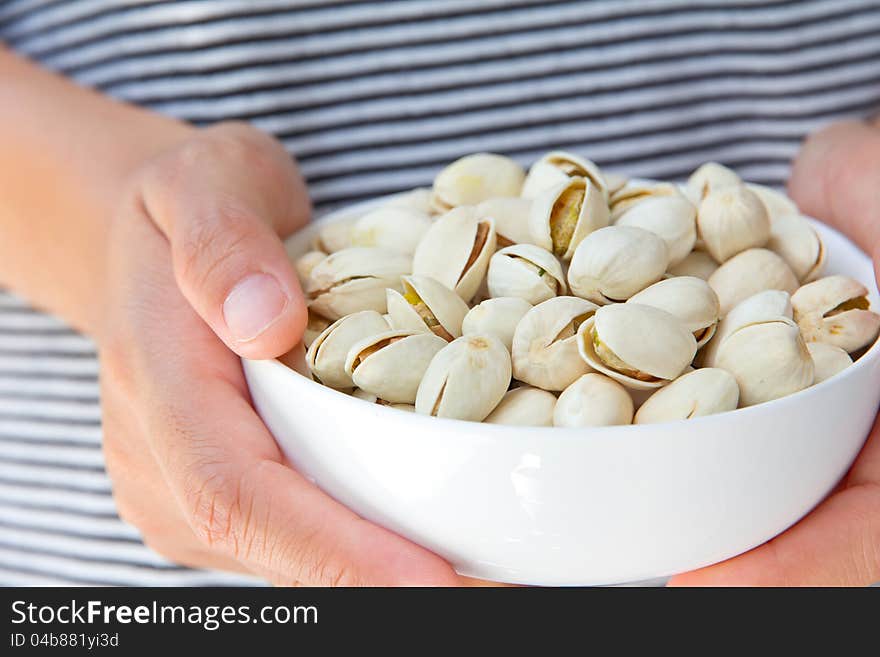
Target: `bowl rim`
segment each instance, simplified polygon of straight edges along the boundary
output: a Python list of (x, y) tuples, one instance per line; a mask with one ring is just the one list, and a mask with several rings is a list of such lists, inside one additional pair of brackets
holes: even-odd
[[(569, 438), (576, 435), (580, 438), (640, 431), (644, 433), (657, 426), (669, 427), (678, 425), (696, 429), (707, 423), (717, 422), (724, 417), (735, 417), (747, 420), (749, 416), (778, 409), (783, 414), (786, 406), (800, 403), (806, 396), (820, 394), (830, 386), (839, 385), (848, 377), (856, 376), (862, 370), (880, 361), (880, 336), (863, 355), (850, 366), (825, 380), (792, 394), (767, 402), (710, 415), (654, 423), (588, 427), (529, 426), (494, 424), (449, 418), (440, 418), (388, 407), (382, 410), (409, 416), (412, 422), (429, 422), (429, 427), (440, 428), (447, 426), (453, 431), (463, 423), (480, 427), (480, 431), (504, 433), (509, 437), (513, 430), (531, 435), (546, 434)], [(317, 395), (328, 395), (328, 403), (334, 402), (364, 404), (364, 400), (355, 398), (344, 392), (320, 384), (281, 362), (278, 358), (251, 361), (266, 364), (274, 369), (282, 368), (296, 385), (308, 384)], [(405, 195), (406, 191), (337, 208), (317, 218), (301, 230), (308, 230), (322, 223), (331, 223), (353, 213)], [(872, 259), (839, 230), (807, 215), (808, 220), (847, 242), (867, 261), (873, 265)], [(641, 179), (632, 179), (631, 182), (651, 182)]]

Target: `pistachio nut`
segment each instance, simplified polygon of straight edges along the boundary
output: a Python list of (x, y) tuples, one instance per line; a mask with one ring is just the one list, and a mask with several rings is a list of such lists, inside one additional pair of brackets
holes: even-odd
[(799, 391), (814, 384), (814, 364), (796, 324), (787, 318), (780, 318), (773, 321), (746, 325), (725, 338), (719, 347), (715, 363), (716, 367), (727, 370), (735, 377), (740, 390), (740, 406), (748, 406), (773, 400)]
[(631, 183), (618, 189), (610, 195), (609, 202), (611, 221), (615, 222), (626, 212), (644, 201), (661, 198), (683, 197), (680, 190), (676, 185), (669, 183), (657, 183), (651, 184)]
[(363, 247), (376, 247), (411, 255), (422, 238), (433, 223), (427, 214), (405, 207), (386, 206), (369, 212), (355, 222), (351, 229), (351, 245)]
[(779, 216), (771, 222), (771, 235), (766, 247), (779, 254), (788, 264), (801, 282), (810, 282), (820, 275), (825, 262), (826, 255), (824, 245), (816, 232), (805, 217), (795, 214)]
[(428, 188), (416, 188), (396, 195), (384, 203), (382, 207), (391, 207), (408, 209), (423, 214), (430, 215), (434, 212), (431, 203), (432, 190)]
[(307, 315), (307, 324), (304, 332), (302, 342), (307, 349), (311, 343), (317, 338), (319, 334), (327, 328), (332, 322), (309, 309)]
[(553, 253), (564, 260), (570, 260), (576, 248), (584, 238), (594, 231), (609, 225), (609, 213), (607, 204), (599, 188), (590, 180), (583, 178), (570, 178), (559, 184), (544, 191), (534, 199), (529, 219), (532, 241), (539, 246)]
[(797, 278), (785, 261), (775, 253), (767, 249), (753, 248), (742, 252), (725, 262), (709, 277), (708, 282), (718, 296), (721, 306), (721, 315), (725, 315), (741, 301), (759, 292), (766, 290), (781, 290), (792, 294), (799, 286)]
[(345, 367), (346, 358), (349, 351), (354, 344), (365, 338), (388, 331), (389, 326), (380, 314), (372, 310), (365, 310), (348, 315), (331, 324), (309, 345), (306, 355), (306, 362), (314, 378), (325, 385), (341, 390), (352, 388), (354, 384)]
[(554, 409), (557, 401), (556, 397), (551, 393), (541, 389), (529, 386), (522, 386), (508, 391), (492, 412), (485, 418), (484, 422), (494, 424), (525, 426), (552, 426)]
[(355, 312), (370, 309), (384, 314), (386, 308), (386, 288), (400, 289), (400, 275), (411, 273), (411, 261), (409, 256), (375, 248), (351, 247), (333, 253), (314, 267), (305, 288), (310, 309), (322, 316), (334, 320)]
[(804, 285), (791, 295), (794, 317), (807, 342), (823, 342), (840, 347), (850, 354), (873, 343), (880, 332), (880, 315), (871, 311), (867, 288), (857, 281), (846, 276), (834, 275)]
[(438, 213), (444, 213), (457, 206), (475, 205), (489, 198), (519, 196), (525, 177), (525, 173), (520, 165), (510, 158), (490, 153), (477, 153), (462, 157), (445, 167), (435, 178), (432, 191), (431, 206)]
[(579, 358), (576, 335), (581, 324), (591, 317), (599, 306), (578, 297), (558, 296), (543, 302), (529, 310), (517, 325), (512, 342), (513, 373), (517, 380), (550, 391), (561, 391), (581, 376), (593, 370)]
[(652, 232), (631, 226), (610, 226), (591, 233), (577, 248), (568, 270), (568, 281), (572, 293), (601, 305), (624, 301), (638, 292), (661, 279), (668, 266), (668, 250), (664, 241)]
[(529, 220), (532, 204), (531, 200), (519, 197), (490, 198), (476, 206), (476, 215), (478, 219), (490, 217), (494, 219), (497, 239), (497, 246), (501, 248), (513, 244), (534, 242), (530, 231)]
[(315, 251), (314, 250), (306, 253), (297, 258), (294, 263), (295, 269), (300, 282), (304, 286), (308, 281), (315, 266), (326, 258), (327, 254), (321, 251)]
[(758, 197), (743, 185), (735, 185), (713, 189), (701, 199), (697, 215), (697, 231), (704, 247), (717, 262), (723, 263), (739, 253), (752, 248), (762, 247), (768, 242), (770, 235), (770, 224), (766, 209)]
[(709, 162), (700, 166), (692, 173), (687, 182), (687, 190), (689, 198), (697, 204), (713, 190), (729, 186), (736, 186), (742, 183), (741, 179), (737, 173), (721, 164), (713, 162)]
[(697, 344), (693, 334), (673, 315), (654, 307), (632, 303), (605, 305), (579, 327), (577, 343), (581, 358), (593, 368), (613, 378), (629, 388), (643, 389), (658, 388), (681, 375), (693, 360), (697, 350)]
[(772, 224), (779, 218), (791, 215), (800, 215), (797, 205), (784, 194), (769, 187), (752, 183), (746, 183), (746, 187), (758, 196), (764, 205), (771, 223)]
[(403, 294), (391, 289), (386, 290), (388, 311), (392, 328), (431, 332), (449, 342), (461, 335), (462, 321), (469, 310), (467, 305), (460, 297), (440, 283), (429, 277), (411, 275), (402, 277)]
[(487, 277), (489, 293), (491, 297), (519, 297), (535, 305), (552, 297), (566, 294), (567, 288), (561, 264), (553, 254), (537, 246), (530, 244), (515, 244), (499, 250), (491, 257)]
[(391, 403), (411, 404), (415, 401), (418, 387), (433, 357), (448, 343), (432, 333), (403, 330), (391, 330), (375, 334), (354, 343), (347, 353), (344, 368), (357, 387)]
[(573, 428), (595, 426), (627, 425), (632, 423), (634, 409), (633, 400), (623, 386), (609, 377), (599, 373), (590, 373), (582, 376), (566, 388), (559, 397), (553, 413), (553, 425), (559, 427), (568, 427)]
[(312, 241), (312, 249), (330, 254), (351, 247), (351, 230), (359, 215), (353, 216), (346, 216), (334, 221), (332, 221), (321, 226)]
[(564, 151), (554, 151), (544, 155), (533, 164), (529, 171), (522, 188), (521, 196), (530, 199), (536, 198), (549, 189), (572, 178), (584, 178), (590, 181), (607, 200), (608, 192), (607, 184), (603, 175), (598, 166), (590, 160)]
[(464, 301), (469, 302), (478, 291), (488, 268), (489, 260), (496, 249), (496, 236), (493, 218), (477, 218), (474, 207), (465, 206), (454, 209), (437, 219), (421, 240), (413, 257), (412, 273), (433, 278), (459, 295)]
[(639, 407), (634, 419), (634, 424), (647, 424), (686, 419), (720, 413), (737, 409), (739, 399), (739, 387), (733, 376), (725, 370), (717, 368), (702, 368), (685, 374), (655, 392)]
[(418, 388), (415, 404), (418, 413), (439, 417), (476, 421), (484, 420), (498, 404), (507, 392), (511, 378), (511, 362), (510, 355), (505, 347), (495, 336), (485, 334), (463, 336), (444, 346), (432, 359)]
[(696, 239), (696, 209), (683, 195), (678, 194), (670, 196), (650, 198), (632, 207), (621, 215), (614, 224), (618, 226), (630, 226), (645, 229), (661, 237), (666, 244), (669, 257), (669, 266), (673, 266), (681, 262), (692, 252)]
[(845, 350), (833, 345), (821, 342), (811, 342), (806, 345), (814, 364), (814, 384), (817, 384), (835, 375), (850, 366), (853, 362), (851, 357)]
[(462, 331), (463, 335), (487, 333), (494, 335), (499, 338), (509, 351), (511, 350), (514, 333), (517, 326), (526, 313), (532, 308), (532, 304), (519, 297), (496, 297), (484, 301), (474, 307), (466, 314), (462, 323)]
[(710, 276), (719, 266), (717, 262), (707, 252), (700, 250), (694, 250), (676, 265), (670, 266), (666, 273), (671, 276), (693, 276), (707, 281)]
[(646, 288), (629, 299), (626, 303), (635, 303), (654, 307), (665, 311), (679, 319), (683, 326), (695, 336), (698, 348), (704, 346), (714, 335), (720, 316), (720, 304), (717, 296), (707, 282), (699, 278), (682, 276), (662, 280)]

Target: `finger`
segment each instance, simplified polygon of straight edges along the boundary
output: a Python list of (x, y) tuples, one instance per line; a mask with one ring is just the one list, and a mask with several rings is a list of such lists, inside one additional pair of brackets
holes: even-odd
[(791, 196), (805, 213), (828, 222), (840, 229), (858, 243), (860, 247), (875, 258), (875, 263), (880, 257), (880, 129), (866, 122), (851, 121), (834, 124), (808, 137), (794, 163), (789, 188)]
[(745, 586), (834, 585), (866, 586), (880, 581), (880, 417), (841, 490), (836, 492), (796, 525), (771, 541), (745, 554), (706, 568), (674, 577), (669, 583), (673, 586), (711, 586), (740, 585)]
[(140, 194), (143, 210), (170, 241), (176, 280), (186, 299), (223, 341), (237, 354), (252, 358), (275, 357), (289, 350), (300, 338), (306, 323), (305, 303), (296, 276), (278, 235), (305, 221), (309, 208), (304, 185), (291, 160), (276, 142), (249, 129), (225, 127), (191, 143), (167, 162), (158, 162), (144, 179)]

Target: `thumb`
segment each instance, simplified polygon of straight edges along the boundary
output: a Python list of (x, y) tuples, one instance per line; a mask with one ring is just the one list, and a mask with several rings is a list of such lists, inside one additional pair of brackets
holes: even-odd
[(296, 276), (279, 236), (304, 222), (310, 209), (303, 181), (289, 156), (275, 140), (253, 129), (237, 125), (225, 125), (199, 133), (196, 138), (154, 163), (143, 177), (139, 197), (141, 207), (169, 241), (176, 281), (187, 301), (231, 350), (247, 358), (271, 358), (285, 353), (299, 341), (307, 320), (304, 298)]
[(880, 268), (880, 175), (880, 126), (866, 122), (849, 121), (834, 124), (808, 137), (794, 163), (788, 191), (802, 211), (836, 227), (846, 234), (875, 259), (875, 267)]

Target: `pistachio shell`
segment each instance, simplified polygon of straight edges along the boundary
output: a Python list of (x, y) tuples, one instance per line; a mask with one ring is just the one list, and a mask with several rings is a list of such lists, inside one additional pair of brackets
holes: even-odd
[(391, 289), (387, 290), (387, 305), (392, 328), (435, 333), (449, 342), (460, 336), (462, 322), (469, 309), (462, 299), (452, 291), (433, 279), (421, 276), (412, 275), (402, 277), (403, 294)]
[(606, 304), (625, 300), (662, 278), (668, 264), (668, 250), (663, 240), (653, 233), (640, 228), (625, 226), (610, 226), (591, 233), (578, 247), (571, 262), (568, 273), (568, 280), (571, 291), (576, 295), (599, 304)]
[(388, 402), (410, 404), (414, 402), (420, 382), (433, 357), (448, 343), (432, 333), (392, 330), (369, 336), (353, 344), (347, 355), (344, 367), (356, 386)]
[(511, 377), (511, 362), (509, 353), (502, 343), (493, 335), (467, 335), (448, 343), (434, 356), (418, 388), (415, 404), (418, 413), (440, 417), (476, 421), (482, 421), (499, 403), (507, 391)]
[(726, 370), (734, 376), (740, 388), (740, 405), (744, 407), (773, 400), (793, 393), (812, 385), (814, 380), (814, 367), (812, 359), (794, 321), (784, 318), (773, 321), (748, 325), (739, 329), (725, 339), (720, 345), (715, 366)]
[(380, 314), (371, 310), (365, 310), (348, 315), (331, 324), (311, 343), (306, 354), (306, 362), (313, 376), (325, 385), (338, 389), (347, 389), (353, 387), (354, 383), (345, 368), (346, 357), (352, 346), (365, 338), (388, 331), (388, 325)]
[(659, 387), (678, 377), (693, 360), (697, 349), (696, 339), (677, 318), (662, 310), (649, 306), (631, 303), (604, 306), (598, 309), (593, 317), (582, 324), (578, 332), (578, 346), (580, 355), (590, 366), (620, 382), (627, 387), (642, 389)]
[(609, 197), (627, 185), (630, 179), (625, 175), (609, 171), (603, 171), (602, 174), (605, 180), (609, 196)]
[(634, 424), (645, 424), (687, 419), (724, 412), (736, 409), (739, 401), (739, 388), (733, 376), (725, 370), (714, 368), (702, 368), (685, 374), (655, 392), (639, 407), (634, 420)]
[(380, 249), (357, 247), (352, 247), (333, 253), (313, 268), (305, 290), (310, 302), (310, 309), (323, 316), (333, 320), (358, 311), (371, 309), (383, 314), (386, 309), (385, 288), (400, 289), (400, 276), (410, 272), (412, 262), (408, 256)]
[(630, 183), (618, 189), (611, 194), (609, 204), (612, 222), (616, 222), (624, 213), (645, 201), (661, 198), (670, 198), (679, 197), (684, 198), (680, 190), (676, 185), (669, 183), (656, 183), (652, 184)]
[(766, 186), (751, 183), (747, 183), (746, 187), (751, 191), (757, 195), (764, 205), (771, 223), (772, 224), (779, 218), (791, 215), (798, 215), (799, 211), (797, 205), (784, 194)]
[(575, 250), (582, 240), (594, 231), (608, 225), (609, 219), (608, 206), (598, 187), (585, 178), (570, 178), (560, 184), (546, 190), (534, 199), (529, 219), (530, 229), (534, 243), (560, 257), (564, 260), (570, 260)]
[(478, 219), (491, 218), (495, 221), (498, 248), (520, 243), (534, 243), (529, 226), (529, 220), (532, 204), (531, 200), (517, 197), (487, 199), (476, 206), (476, 215)]
[(409, 191), (397, 195), (385, 203), (383, 207), (405, 208), (423, 214), (429, 215), (433, 213), (431, 205), (432, 190), (428, 188), (416, 188)]
[(518, 297), (498, 297), (485, 300), (473, 308), (466, 314), (462, 323), (462, 331), (463, 335), (487, 333), (494, 335), (499, 338), (509, 351), (511, 350), (514, 333), (517, 326), (523, 317), (532, 307), (530, 303)]
[(568, 292), (562, 267), (553, 254), (537, 246), (530, 244), (515, 244), (497, 251), (490, 260), (487, 278), (490, 297), (519, 297), (534, 305), (553, 297)]
[(578, 177), (587, 179), (607, 198), (608, 191), (605, 179), (598, 166), (588, 159), (563, 151), (554, 151), (544, 155), (532, 165), (524, 183), (521, 194), (525, 198), (531, 199), (535, 198), (548, 189), (565, 182), (570, 178)]
[(836, 346), (820, 342), (811, 342), (806, 345), (814, 364), (814, 384), (817, 384), (833, 376), (847, 368), (853, 363), (852, 359), (846, 351)]
[(752, 248), (762, 247), (768, 242), (770, 235), (770, 222), (764, 205), (755, 194), (742, 185), (715, 188), (700, 201), (697, 217), (697, 228), (704, 247), (717, 262), (723, 263), (739, 253)]
[(808, 220), (796, 214), (779, 216), (771, 224), (771, 234), (767, 247), (782, 257), (789, 265), (800, 281), (807, 282), (815, 279), (820, 274), (825, 262), (825, 250), (824, 245)]
[(696, 209), (684, 196), (676, 194), (671, 196), (650, 198), (639, 203), (622, 214), (616, 222), (616, 226), (632, 226), (647, 230), (661, 237), (666, 244), (669, 257), (669, 266), (674, 266), (686, 258), (691, 252), (696, 241)]
[(307, 348), (317, 338), (319, 334), (329, 326), (332, 322), (309, 309), (307, 315), (307, 325), (303, 335), (303, 345)]
[(661, 309), (678, 318), (685, 328), (696, 336), (698, 349), (706, 344), (713, 336), (720, 316), (720, 304), (717, 296), (708, 283), (699, 278), (682, 276), (659, 281), (630, 298), (626, 303), (636, 303)]
[(715, 290), (720, 302), (722, 315), (726, 314), (741, 301), (761, 291), (768, 290), (781, 290), (791, 294), (799, 287), (797, 278), (785, 261), (771, 250), (757, 248), (745, 251), (735, 256), (723, 264), (710, 276), (708, 283)]
[(695, 250), (688, 254), (679, 264), (668, 267), (667, 274), (671, 276), (693, 276), (705, 280), (707, 280), (717, 269), (719, 265), (707, 252), (699, 250)]
[(413, 254), (419, 242), (433, 223), (427, 214), (404, 207), (387, 206), (369, 212), (355, 222), (351, 230), (351, 242), (353, 246), (376, 247), (406, 254)]
[(792, 296), (794, 318), (807, 342), (823, 342), (837, 346), (850, 353), (854, 352), (874, 342), (880, 331), (880, 315), (869, 310), (868, 291), (862, 284), (846, 276), (836, 275), (823, 278), (802, 286)]
[(310, 251), (295, 259), (295, 267), (299, 280), (303, 286), (307, 283), (315, 266), (326, 258), (327, 254), (321, 251)]
[(412, 273), (433, 278), (456, 293), (466, 302), (470, 301), (478, 291), (487, 271), (490, 259), (496, 248), (496, 234), (492, 218), (477, 219), (474, 207), (459, 207), (438, 218), (424, 236), (414, 252)]
[(346, 216), (335, 221), (333, 221), (322, 226), (312, 241), (312, 249), (330, 254), (351, 247), (351, 230), (359, 215), (354, 216)]
[(634, 408), (633, 401), (625, 388), (613, 379), (599, 373), (590, 373), (580, 377), (561, 393), (553, 414), (553, 425), (559, 427), (579, 427), (624, 425), (632, 423)]
[(351, 394), (351, 396), (360, 399), (369, 403), (377, 403), (379, 399), (375, 394), (362, 390), (356, 387)]
[(552, 393), (529, 386), (522, 386), (508, 391), (496, 407), (485, 419), (484, 423), (523, 426), (552, 426), (554, 409), (557, 399)]
[(475, 205), (487, 199), (499, 197), (519, 196), (525, 177), (525, 173), (520, 165), (511, 159), (500, 155), (489, 153), (478, 153), (465, 156), (451, 163), (438, 174), (434, 181), (431, 203), (436, 212), (442, 213), (459, 206)]
[(512, 345), (513, 372), (516, 380), (550, 391), (561, 391), (582, 375), (590, 372), (591, 368), (578, 357), (576, 333), (581, 323), (591, 317), (598, 307), (594, 303), (574, 297), (560, 296), (548, 300), (534, 307), (525, 314), (517, 326), (514, 335)]
[(742, 182), (738, 174), (723, 165), (713, 162), (708, 162), (697, 168), (688, 179), (687, 186), (688, 196), (697, 203), (713, 190), (728, 186), (736, 186)]

